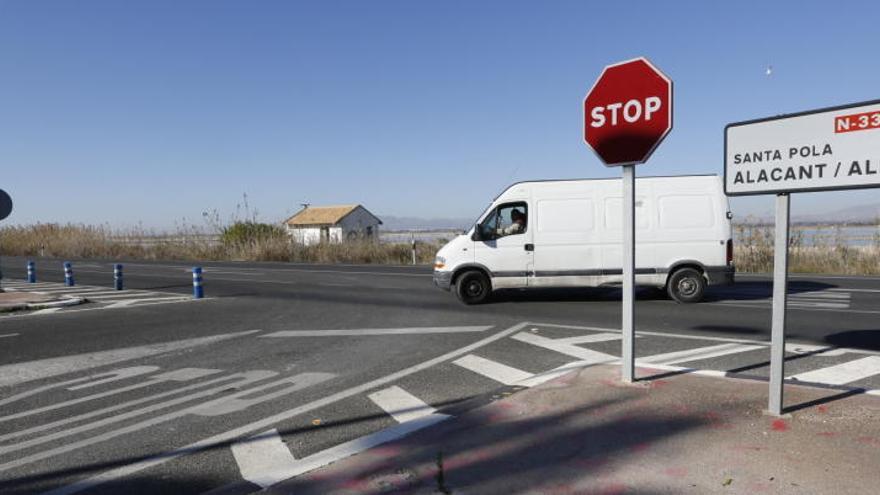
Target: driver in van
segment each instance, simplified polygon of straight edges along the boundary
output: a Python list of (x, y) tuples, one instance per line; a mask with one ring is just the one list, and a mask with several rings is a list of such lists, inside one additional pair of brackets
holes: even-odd
[(498, 236), (504, 236), (521, 233), (525, 230), (526, 222), (526, 215), (518, 209), (513, 209), (510, 214), (512, 224), (506, 227), (498, 229)]

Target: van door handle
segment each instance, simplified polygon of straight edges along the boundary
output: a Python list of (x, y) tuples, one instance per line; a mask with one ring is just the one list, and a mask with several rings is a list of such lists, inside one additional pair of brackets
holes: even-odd
[(534, 244), (530, 243), (528, 243), (524, 245), (525, 252), (526, 251), (534, 251)]

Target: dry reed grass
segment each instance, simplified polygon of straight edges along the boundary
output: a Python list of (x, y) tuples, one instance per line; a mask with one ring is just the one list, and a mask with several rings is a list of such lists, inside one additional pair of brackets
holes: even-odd
[[(880, 234), (876, 235), (870, 244), (862, 246), (848, 245), (839, 227), (833, 236), (816, 236), (808, 243), (801, 231), (793, 230), (789, 240), (789, 271), (797, 273), (835, 274), (848, 275), (880, 275)], [(742, 224), (735, 226), (738, 240), (734, 248), (734, 261), (738, 271), (747, 272), (773, 272), (774, 245), (775, 239), (773, 226)]]
[[(82, 259), (86, 258), (203, 261), (271, 261), (327, 263), (409, 264), (413, 261), (410, 244), (389, 244), (367, 241), (356, 241), (337, 244), (325, 243), (309, 246), (292, 243), (289, 237), (281, 231), (277, 234), (236, 242), (219, 243), (217, 237), (195, 228), (180, 229), (173, 235), (158, 236), (154, 233), (136, 230), (121, 232), (100, 226), (77, 225), (38, 224), (27, 226), (13, 226), (0, 228), (0, 255), (25, 256), (41, 256), (57, 258)], [(432, 262), (440, 243), (416, 242), (417, 263), (426, 264)]]

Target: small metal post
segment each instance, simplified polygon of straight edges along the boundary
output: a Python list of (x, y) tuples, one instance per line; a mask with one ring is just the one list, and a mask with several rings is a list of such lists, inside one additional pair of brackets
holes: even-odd
[(782, 415), (783, 405), (785, 338), (787, 299), (788, 255), (790, 208), (790, 196), (786, 194), (778, 194), (776, 201), (773, 294), (772, 313), (769, 399), (768, 412), (773, 415)]
[(204, 289), (202, 283), (202, 267), (193, 267), (192, 271), (193, 281), (193, 299), (200, 299), (204, 297)]
[(65, 286), (74, 286), (75, 284), (72, 266), (71, 262), (64, 262), (63, 266), (64, 270)]
[(123, 264), (114, 264), (114, 284), (115, 290), (123, 290), (124, 286), (123, 279)]
[(32, 261), (27, 261), (27, 283), (36, 283), (36, 278), (35, 263)]
[(411, 242), (412, 260), (412, 264), (415, 265), (416, 263), (416, 242), (414, 237), (414, 233), (411, 232)]
[(623, 382), (632, 383), (635, 377), (634, 350), (634, 304), (635, 240), (635, 165), (623, 165), (622, 213), (623, 217), (622, 256), (623, 265), (622, 304), (622, 344), (621, 377)]

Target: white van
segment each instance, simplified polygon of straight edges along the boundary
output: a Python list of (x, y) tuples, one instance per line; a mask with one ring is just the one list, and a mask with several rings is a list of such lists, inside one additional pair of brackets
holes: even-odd
[[(495, 199), (473, 228), (452, 240), (438, 251), (434, 266), (434, 283), (441, 288), (454, 291), (464, 304), (482, 303), (495, 289), (545, 287), (588, 287), (622, 284), (622, 185), (620, 179), (588, 179), (520, 182), (509, 187)], [(686, 303), (701, 301), (708, 284), (733, 284), (735, 270), (732, 261), (731, 215), (721, 178), (716, 175), (636, 178), (636, 284), (664, 288), (675, 301)]]

